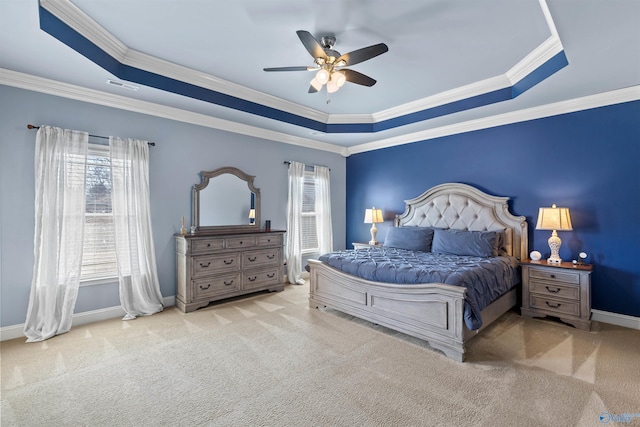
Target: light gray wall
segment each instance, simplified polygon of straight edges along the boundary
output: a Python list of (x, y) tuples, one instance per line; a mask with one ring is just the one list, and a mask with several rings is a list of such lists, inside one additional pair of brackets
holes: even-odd
[[(22, 324), (25, 320), (33, 270), (34, 196), (34, 154), (36, 131), (26, 129), (27, 124), (56, 126), (87, 131), (92, 134), (139, 138), (157, 142), (150, 152), (151, 208), (158, 270), (162, 296), (175, 296), (175, 262), (173, 234), (179, 231), (182, 217), (191, 218), (191, 187), (199, 181), (199, 171), (234, 166), (255, 177), (254, 184), (261, 190), (262, 220), (271, 219), (273, 229), (286, 229), (287, 181), (287, 167), (283, 164), (286, 159), (311, 164), (321, 164), (331, 167), (332, 213), (336, 249), (341, 249), (345, 240), (346, 162), (341, 155), (221, 131), (213, 129), (4, 86), (0, 87), (0, 327)], [(81, 287), (75, 313), (120, 305), (116, 283)]]

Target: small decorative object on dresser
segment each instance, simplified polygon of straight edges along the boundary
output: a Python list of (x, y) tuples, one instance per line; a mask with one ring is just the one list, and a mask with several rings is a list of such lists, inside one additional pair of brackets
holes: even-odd
[(577, 265), (570, 262), (562, 262), (558, 264), (549, 264), (540, 261), (526, 260), (521, 262), (522, 272), (522, 301), (521, 314), (525, 317), (538, 317), (553, 316), (579, 329), (590, 330), (591, 295), (590, 293), (592, 265)]

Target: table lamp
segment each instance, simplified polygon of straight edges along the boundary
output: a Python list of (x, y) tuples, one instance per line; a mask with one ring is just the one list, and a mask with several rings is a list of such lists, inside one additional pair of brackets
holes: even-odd
[(551, 251), (551, 255), (547, 260), (547, 264), (558, 264), (562, 262), (561, 258), (559, 256), (559, 249), (562, 242), (557, 234), (557, 230), (564, 231), (572, 231), (572, 225), (568, 208), (558, 208), (554, 203), (551, 207), (545, 207), (539, 208), (538, 220), (536, 227), (537, 230), (552, 230), (552, 236), (547, 240)]
[(382, 223), (383, 221), (382, 213), (381, 209), (377, 209), (374, 207), (371, 209), (366, 209), (365, 214), (364, 223), (371, 223), (372, 225), (370, 230), (371, 234), (371, 239), (369, 242), (370, 245), (378, 245), (376, 238), (377, 230), (376, 223)]

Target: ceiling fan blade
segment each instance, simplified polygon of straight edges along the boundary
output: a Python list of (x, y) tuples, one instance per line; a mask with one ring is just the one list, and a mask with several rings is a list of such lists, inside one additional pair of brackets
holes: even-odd
[(363, 74), (356, 71), (347, 69), (344, 69), (339, 72), (345, 73), (346, 81), (357, 84), (370, 87), (373, 86), (377, 81)]
[(325, 52), (320, 44), (308, 31), (302, 30), (297, 30), (297, 34), (302, 43), (314, 59), (315, 58), (325, 58), (326, 56)]
[(345, 66), (350, 66), (367, 60), (377, 56), (386, 52), (389, 50), (387, 45), (383, 43), (378, 44), (359, 49), (342, 55), (341, 57), (336, 60), (336, 64), (342, 60), (346, 62)]
[(313, 85), (310, 85), (308, 92), (309, 93), (316, 93), (318, 92), (318, 88), (317, 90)]
[(303, 66), (289, 66), (287, 67), (280, 67), (264, 68), (263, 70), (268, 72), (277, 71), (311, 71), (317, 68), (313, 67)]

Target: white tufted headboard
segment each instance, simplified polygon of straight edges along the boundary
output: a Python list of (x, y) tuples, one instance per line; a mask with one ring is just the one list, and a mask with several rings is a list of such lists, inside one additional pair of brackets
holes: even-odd
[(395, 226), (410, 226), (446, 228), (463, 230), (482, 231), (505, 230), (505, 248), (508, 254), (519, 259), (526, 259), (528, 252), (528, 229), (525, 217), (512, 215), (508, 210), (508, 197), (501, 197), (489, 195), (469, 185), (457, 183), (447, 183), (433, 187), (414, 199), (405, 200), (406, 205), (405, 212), (395, 217)]

